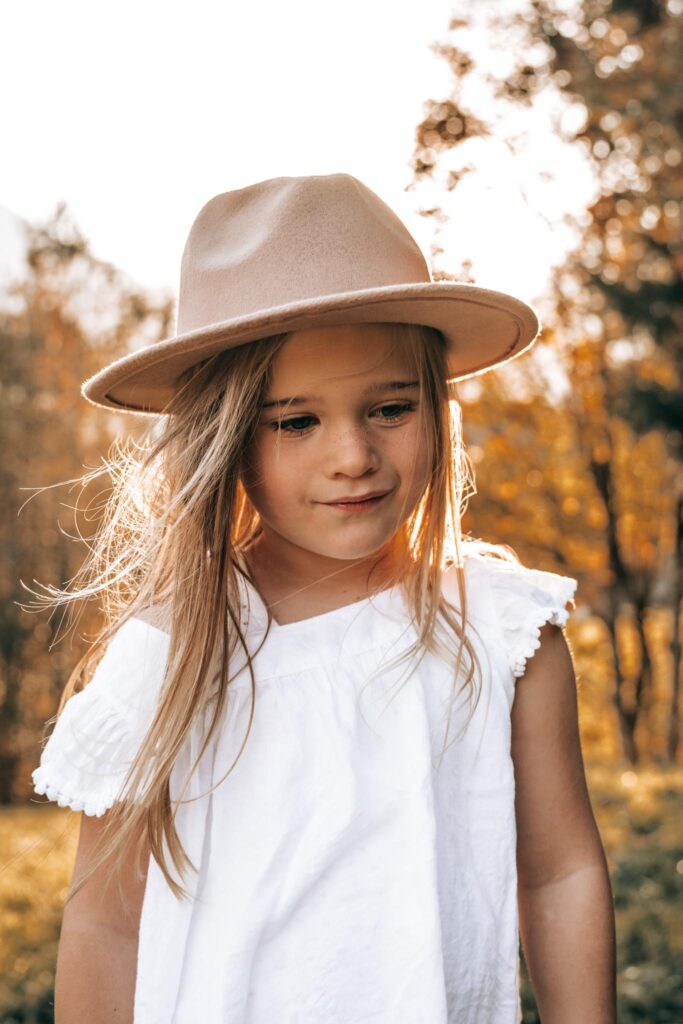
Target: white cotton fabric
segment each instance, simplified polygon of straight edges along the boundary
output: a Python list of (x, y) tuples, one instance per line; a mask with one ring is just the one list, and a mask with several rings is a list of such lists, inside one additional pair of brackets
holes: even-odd
[[(256, 696), (251, 734), (233, 771), (209, 794), (237, 757), (250, 713), (251, 683), (245, 670), (230, 685), (228, 710), (216, 741), (208, 746), (190, 782), (176, 820), (182, 843), (200, 872), (183, 880), (193, 899), (177, 902), (153, 858), (150, 862), (141, 916), (134, 1024), (463, 1024), (520, 1024), (514, 781), (510, 715), (516, 682), (539, 644), (543, 623), (566, 624), (577, 585), (576, 579), (493, 559), (473, 550), (464, 557), (470, 631), (484, 675), (480, 697), (465, 733), (461, 731), (472, 706), (456, 691), (446, 751), (441, 761), (449, 697), (453, 692), (452, 667), (429, 651), (412, 666), (384, 667), (416, 638), (401, 587), (297, 623), (273, 626), (255, 660)], [(117, 631), (89, 686), (68, 701), (33, 773), (35, 791), (74, 809), (100, 816), (114, 802), (152, 714), (163, 678), (169, 640), (166, 632), (133, 618)], [(266, 610), (256, 590), (244, 583), (242, 611), (252, 651), (265, 634)], [(173, 798), (198, 751), (205, 722), (198, 721), (174, 770)], [(444, 576), (445, 594), (459, 608), (455, 569)]]

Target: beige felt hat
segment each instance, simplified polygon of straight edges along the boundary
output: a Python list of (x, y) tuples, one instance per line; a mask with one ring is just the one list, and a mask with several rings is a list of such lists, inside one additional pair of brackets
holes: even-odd
[(423, 253), (401, 220), (379, 196), (351, 174), (337, 174), (273, 178), (214, 196), (201, 208), (189, 232), (182, 258), (175, 335), (119, 358), (82, 383), (81, 392), (94, 405), (137, 413), (161, 413), (173, 394), (179, 373), (219, 351), (281, 332), (342, 323), (398, 322), (428, 325), (442, 331), (448, 346), (449, 381), (482, 373), (521, 354), (533, 344), (541, 328), (538, 316), (528, 304), (507, 294), (469, 284), (433, 281)]

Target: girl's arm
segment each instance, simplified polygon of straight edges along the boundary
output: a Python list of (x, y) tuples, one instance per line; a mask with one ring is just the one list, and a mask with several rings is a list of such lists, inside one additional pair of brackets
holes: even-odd
[(517, 679), (512, 714), (512, 754), (515, 772), (517, 841), (518, 899), (521, 938), (542, 1024), (613, 1024), (616, 1020), (616, 947), (613, 903), (607, 861), (594, 817), (586, 784), (579, 734), (575, 673), (571, 653), (561, 628), (548, 623), (541, 629), (541, 645), (527, 664), (525, 674)]
[[(120, 877), (123, 900), (119, 896), (116, 877), (103, 892), (103, 881), (112, 873), (108, 861), (96, 871), (84, 886), (65, 906), (59, 943), (55, 990), (55, 1024), (132, 1024), (133, 1020), (139, 923), (148, 863), (147, 851), (142, 859), (143, 877), (135, 875), (133, 850), (131, 846), (126, 849)], [(94, 845), (106, 819), (106, 815), (99, 818), (82, 814), (78, 846), (73, 875), (74, 883), (80, 878), (90, 861)]]

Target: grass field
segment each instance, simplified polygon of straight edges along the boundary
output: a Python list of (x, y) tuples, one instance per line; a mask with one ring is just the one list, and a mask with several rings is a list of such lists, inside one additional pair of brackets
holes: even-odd
[[(669, 770), (616, 771), (597, 767), (588, 770), (592, 800), (608, 858), (617, 915), (619, 1024), (683, 1024), (683, 769)], [(0, 970), (0, 1024), (53, 1024), (52, 999), (54, 968), (62, 908), (72, 868), (80, 815), (53, 806), (37, 805), (0, 809), (0, 947), (4, 961)], [(524, 1024), (536, 1024), (539, 1020), (530, 986), (525, 979), (523, 991)]]

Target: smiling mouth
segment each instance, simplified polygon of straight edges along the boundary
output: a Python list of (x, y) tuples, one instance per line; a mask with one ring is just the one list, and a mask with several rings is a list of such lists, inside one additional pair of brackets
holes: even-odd
[(329, 507), (349, 511), (356, 511), (372, 508), (379, 504), (390, 492), (388, 491), (374, 496), (355, 500), (350, 499), (324, 503)]

